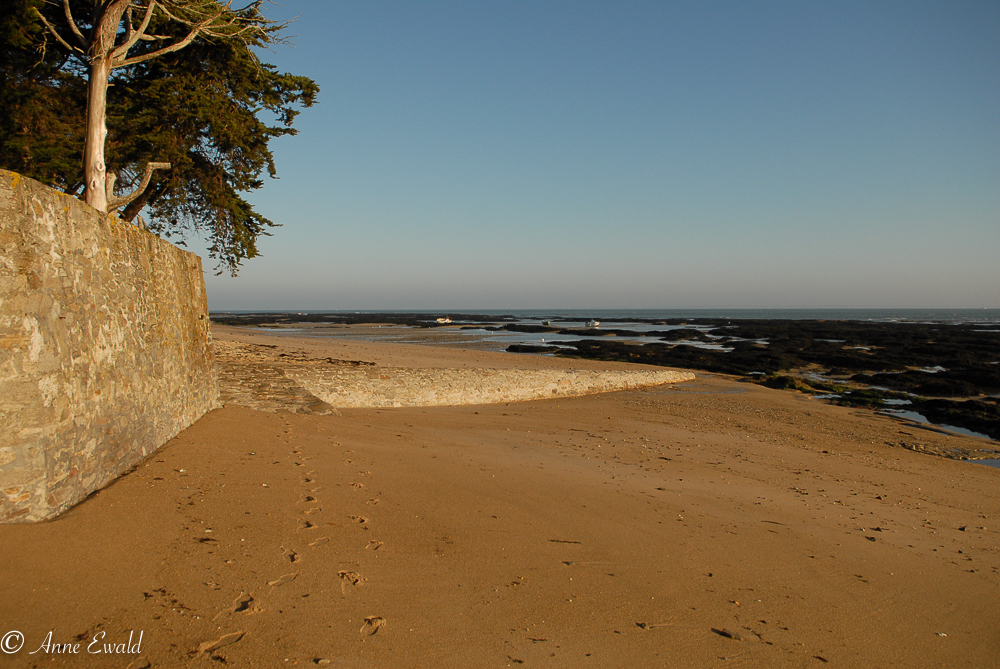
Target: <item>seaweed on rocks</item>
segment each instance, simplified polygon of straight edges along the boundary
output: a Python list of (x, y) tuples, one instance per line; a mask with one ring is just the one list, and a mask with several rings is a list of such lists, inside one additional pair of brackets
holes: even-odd
[(561, 328), (549, 326), (517, 323), (518, 324), (507, 324), (500, 326), (488, 327), (484, 329), (495, 331), (504, 331), (528, 333), (532, 334), (545, 333), (555, 333), (559, 332)]
[(769, 388), (783, 390), (796, 390), (809, 391), (811, 388), (800, 380), (790, 376), (784, 375), (766, 375), (757, 380), (751, 380), (754, 382)]
[(878, 389), (855, 388), (850, 390), (845, 390), (841, 396), (836, 398), (831, 398), (834, 403), (845, 406), (862, 407), (877, 409), (884, 408), (886, 399), (896, 399), (890, 395), (899, 395), (894, 393), (887, 393)]
[(928, 399), (920, 398), (913, 401), (914, 408), (930, 421), (937, 424), (952, 425), (988, 435), (992, 439), (1000, 441), (1000, 406), (995, 398), (988, 400), (973, 399), (961, 401), (956, 401), (944, 399)]
[(910, 369), (897, 373), (855, 374), (850, 378), (856, 382), (925, 395), (960, 397), (973, 396), (997, 390), (1000, 386), (1000, 370), (990, 369), (983, 365), (969, 365), (971, 366), (952, 370), (934, 371), (923, 369)]
[(605, 340), (584, 339), (576, 342), (560, 342), (565, 346), (574, 348), (559, 350), (559, 355), (687, 368), (727, 374), (744, 375), (754, 372), (771, 373), (802, 366), (800, 361), (770, 350), (749, 345), (743, 346), (741, 341), (728, 352), (681, 344), (650, 343), (639, 345), (634, 343)]
[(687, 340), (700, 341), (713, 341), (701, 330), (686, 328), (665, 331), (655, 331), (648, 333), (651, 336), (656, 336), (665, 341), (670, 341), (674, 342)]
[(506, 348), (506, 352), (516, 353), (539, 354), (549, 354), (553, 353), (554, 347), (542, 345), (512, 344)]
[[(1000, 331), (983, 329), (980, 324), (920, 323), (849, 321), (691, 319), (664, 324), (687, 326), (678, 329), (643, 333), (625, 331), (629, 336), (656, 335), (660, 341), (639, 345), (606, 337), (560, 342), (560, 347), (533, 347), (530, 352), (544, 352), (562, 356), (632, 362), (743, 376), (745, 380), (776, 388), (832, 392), (839, 394), (830, 401), (851, 406), (884, 407), (886, 399), (908, 399), (929, 420), (968, 429), (1000, 439), (1000, 410), (995, 399), (983, 397), (1000, 391)], [(809, 369), (814, 374), (843, 377), (836, 390), (801, 377), (796, 371)], [(723, 345), (723, 350), (700, 346), (706, 342)], [(582, 334), (578, 329), (567, 334)], [(509, 347), (511, 351), (528, 349)]]

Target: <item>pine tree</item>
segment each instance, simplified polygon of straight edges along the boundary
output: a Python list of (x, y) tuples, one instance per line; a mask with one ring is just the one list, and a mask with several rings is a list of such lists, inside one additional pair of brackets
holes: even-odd
[[(309, 78), (284, 74), (258, 60), (253, 49), (278, 40), (280, 26), (262, 19), (257, 4), (241, 10), (228, 10), (228, 4), (205, 0), (193, 3), (173, 2), (166, 12), (150, 11), (167, 3), (136, 0), (125, 6), (115, 43), (123, 44), (142, 27), (153, 40), (136, 40), (126, 53), (132, 62), (111, 72), (106, 90), (104, 159), (113, 189), (105, 185), (106, 206), (122, 208), (122, 217), (132, 221), (144, 208), (150, 215), (149, 228), (168, 236), (196, 231), (209, 238), (211, 256), (219, 260), (219, 269), (235, 273), (243, 260), (257, 255), (256, 239), (275, 224), (255, 211), (241, 194), (261, 187), (263, 172), (276, 176), (274, 158), (267, 144), (271, 138), (296, 133), (291, 126), (299, 107), (312, 106), (319, 89)], [(39, 0), (11, 0), (16, 7), (0, 26), (4, 40), (0, 76), (16, 84), (0, 98), (0, 111), (13, 110), (13, 118), (0, 129), (0, 160), (10, 168), (77, 195), (83, 188), (88, 200), (100, 187), (100, 176), (90, 171), (91, 188), (87, 188), (87, 165), (94, 161), (81, 152), (80, 137), (93, 137), (93, 114), (82, 114), (94, 74), (87, 60), (65, 57), (74, 46), (64, 34), (53, 40), (61, 8)], [(197, 20), (216, 20), (219, 9), (235, 12), (220, 29), (193, 35)], [(159, 173), (147, 188), (142, 185), (150, 161), (169, 162), (172, 168)], [(70, 7), (70, 17), (95, 9), (95, 2), (61, 0)], [(257, 27), (234, 37), (231, 33), (241, 20)], [(197, 4), (196, 14), (180, 14), (178, 5)], [(96, 5), (111, 6), (116, 0), (97, 1)], [(164, 51), (163, 44), (184, 46)]]

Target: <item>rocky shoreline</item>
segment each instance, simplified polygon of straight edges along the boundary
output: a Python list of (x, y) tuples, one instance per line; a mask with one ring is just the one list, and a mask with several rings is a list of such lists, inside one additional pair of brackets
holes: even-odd
[(409, 326), (432, 332), (458, 332), (470, 328), (499, 332), (568, 335), (574, 339), (553, 344), (513, 344), (506, 347), (507, 352), (544, 354), (558, 357), (633, 363), (726, 374), (770, 387), (808, 393), (837, 404), (889, 411), (903, 409), (919, 413), (931, 423), (964, 428), (1000, 441), (1000, 326), (974, 323), (698, 318), (692, 319), (619, 319), (616, 328), (583, 328), (570, 326), (568, 319), (554, 318), (544, 324), (524, 323), (516, 316), (462, 314), (462, 325), (442, 325), (429, 313), (298, 314), (272, 313), (268, 314), (212, 314), (213, 323), (248, 326), (284, 326), (300, 323), (349, 325), (375, 323)]
[[(965, 428), (1000, 441), (1000, 329), (988, 329), (978, 324), (917, 323), (889, 323), (846, 321), (827, 321), (698, 319), (661, 324), (686, 327), (664, 331), (636, 332), (627, 330), (591, 331), (589, 337), (555, 346), (511, 345), (509, 352), (541, 353), (598, 360), (627, 361), (729, 374), (774, 388), (796, 390), (822, 396), (837, 404), (885, 409), (903, 406), (924, 416), (931, 422)], [(659, 340), (640, 345), (615, 340), (622, 336), (645, 336)], [(515, 331), (525, 326), (506, 325), (502, 328)], [(546, 327), (546, 331), (562, 333), (564, 329)], [(714, 344), (718, 349), (703, 348), (697, 344)]]

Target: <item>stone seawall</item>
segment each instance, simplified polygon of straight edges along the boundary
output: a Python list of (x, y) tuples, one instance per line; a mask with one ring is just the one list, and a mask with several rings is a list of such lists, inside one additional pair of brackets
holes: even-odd
[[(405, 367), (368, 361), (335, 359), (317, 351), (305, 352), (297, 344), (275, 338), (276, 345), (233, 341), (215, 341), (222, 402), (268, 412), (285, 411), (296, 413), (331, 414), (342, 408), (362, 408), (471, 405), (577, 396), (693, 380), (693, 373), (669, 369), (616, 369), (441, 367), (435, 366)], [(252, 337), (261, 339), (260, 332)]]
[(104, 216), (76, 199), (8, 171), (0, 170), (0, 522), (41, 520), (57, 514), (123, 473), (218, 404), (218, 383), (214, 376), (205, 290), (200, 258), (113, 216)]
[(425, 368), (323, 369), (289, 366), (283, 372), (321, 400), (336, 408), (388, 407), (483, 404), (574, 396), (628, 389), (695, 379), (693, 373), (671, 370), (601, 371), (579, 370), (490, 369), (481, 368), (465, 369)]

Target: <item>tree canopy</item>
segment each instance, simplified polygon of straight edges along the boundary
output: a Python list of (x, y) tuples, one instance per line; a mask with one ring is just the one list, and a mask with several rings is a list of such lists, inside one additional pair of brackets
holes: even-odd
[[(268, 22), (265, 32), (244, 40), (199, 35), (182, 48), (111, 71), (107, 92), (105, 157), (108, 173), (117, 174), (116, 194), (135, 189), (149, 161), (167, 161), (173, 168), (156, 174), (151, 185), (121, 211), (122, 218), (133, 220), (143, 209), (149, 214), (148, 228), (166, 236), (196, 232), (206, 237), (219, 270), (235, 273), (243, 260), (257, 255), (256, 239), (276, 224), (254, 210), (243, 195), (262, 186), (264, 173), (276, 178), (276, 168), (269, 140), (296, 132), (292, 125), (300, 108), (313, 105), (319, 88), (311, 79), (284, 73), (258, 59), (254, 50), (275, 40), (279, 26)], [(48, 32), (43, 17), (53, 26), (63, 17), (63, 7), (40, 0), (11, 0), (0, 21), (0, 164), (77, 196), (85, 187), (83, 151), (86, 130), (87, 68)], [(156, 39), (137, 41), (129, 55), (134, 58), (187, 38), (190, 26), (153, 13), (147, 32)], [(95, 0), (75, 0), (69, 3), (75, 17), (93, 11)], [(242, 10), (251, 18), (261, 18), (256, 4)]]

